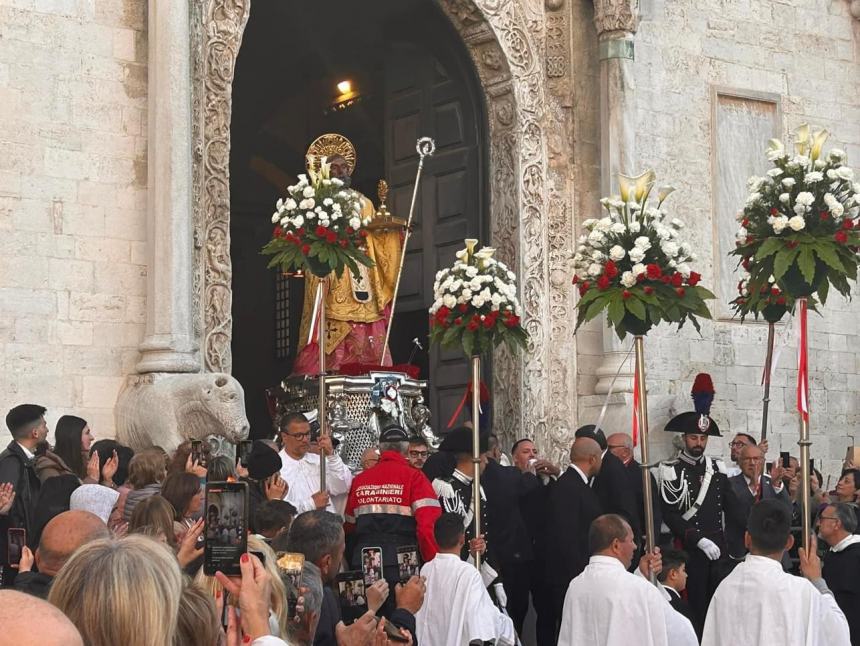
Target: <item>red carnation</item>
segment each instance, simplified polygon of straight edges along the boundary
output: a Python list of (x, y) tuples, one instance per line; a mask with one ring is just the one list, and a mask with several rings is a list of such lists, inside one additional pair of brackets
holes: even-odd
[(834, 238), (838, 243), (843, 244), (847, 243), (848, 235), (845, 230), (839, 230), (834, 234)]
[(650, 263), (646, 267), (647, 278), (656, 280), (660, 278), (662, 274), (660, 267), (654, 263)]
[(748, 218), (744, 218), (741, 223), (744, 228), (749, 228), (750, 224), (749, 220)]
[(346, 230), (347, 235), (351, 235), (354, 233), (354, 229), (352, 227), (348, 226), (347, 225)]
[(449, 315), (451, 310), (447, 306), (442, 306), (437, 310), (436, 317), (439, 321), (446, 319)]
[[(749, 270), (750, 264), (750, 258), (748, 257), (744, 257), (741, 263), (742, 267), (746, 270)], [(692, 277), (692, 272), (691, 275)]]
[(456, 317), (454, 320), (454, 324), (458, 326), (462, 324), (462, 317)]
[(331, 244), (335, 243), (337, 240), (337, 236), (336, 232), (330, 230), (326, 232), (325, 237), (327, 242)]
[(821, 211), (820, 214), (820, 221), (824, 221), (828, 219), (830, 215), (828, 211)]
[(282, 228), (280, 225), (276, 226), (275, 227), (273, 233), (273, 237), (277, 238), (281, 237), (282, 233)]
[(683, 297), (685, 294), (685, 289), (682, 287), (680, 287), (675, 290), (678, 296), (679, 297)]
[(347, 248), (348, 244), (348, 240), (344, 239), (343, 239), (339, 241), (340, 246), (343, 248)]
[(695, 272), (690, 272), (689, 276), (687, 280), (688, 285), (692, 286), (696, 286), (700, 282), (702, 277), (699, 273)]
[(458, 305), (458, 308), (461, 313), (465, 313), (468, 309), (468, 305), (466, 303), (462, 303)]
[(618, 274), (618, 270), (616, 265), (613, 260), (608, 260), (604, 266), (604, 275), (610, 279), (614, 278)]
[(300, 238), (305, 236), (305, 229), (302, 227), (300, 227), (300, 228), (296, 230), (296, 235), (300, 237)]
[(675, 287), (681, 287), (683, 283), (683, 278), (682, 274), (676, 272), (676, 273), (672, 275), (671, 280), (671, 284)]
[(368, 237), (369, 233), (366, 229), (361, 229), (363, 230), (360, 230), (359, 234), (361, 237), (366, 238)]
[(584, 295), (590, 287), (590, 283), (587, 281), (584, 282), (579, 285), (579, 290), (580, 296)]
[(663, 283), (667, 285), (670, 284), (671, 280), (671, 276), (667, 275), (663, 275), (660, 279)]
[(303, 244), (301, 248), (302, 254), (306, 256), (309, 254), (310, 250), (310, 245), (306, 244)]
[(326, 228), (320, 225), (318, 225), (315, 230), (316, 236), (321, 238), (325, 236), (327, 232)]
[(572, 284), (576, 285), (580, 280), (578, 276), (576, 275), (574, 275), (572, 280)]
[(483, 324), (486, 329), (491, 329), (495, 324), (495, 318), (493, 318), (489, 316), (488, 316), (484, 319)]
[(479, 327), (479, 323), (475, 322), (476, 321), (472, 321), (467, 325), (467, 329), (470, 331), (476, 331)]
[(504, 324), (509, 328), (513, 328), (519, 324), (520, 319), (519, 317), (514, 315), (514, 316), (509, 317), (505, 320)]
[(643, 290), (646, 295), (649, 295), (653, 294), (654, 290), (653, 287), (649, 286), (645, 286)]
[(602, 290), (607, 289), (610, 285), (610, 279), (605, 275), (603, 275), (598, 278), (596, 283), (598, 288)]
[[(770, 215), (774, 216), (778, 215), (779, 212), (777, 208), (776, 207), (772, 207), (770, 210)], [(745, 227), (747, 226), (745, 225), (744, 225)]]
[(786, 303), (786, 299), (785, 296), (780, 295), (776, 300), (776, 303), (779, 305), (783, 305)]
[(622, 298), (626, 300), (627, 299), (631, 297), (631, 292), (627, 290), (624, 290), (622, 293)]
[(778, 296), (780, 293), (779, 287), (773, 286), (770, 291), (772, 296)]
[(853, 229), (853, 221), (850, 219), (844, 219), (842, 223), (842, 228), (846, 230), (850, 230)]

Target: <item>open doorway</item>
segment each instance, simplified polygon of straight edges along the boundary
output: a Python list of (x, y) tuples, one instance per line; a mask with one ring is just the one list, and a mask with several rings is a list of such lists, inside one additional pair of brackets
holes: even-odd
[[(430, 350), (426, 337), (435, 271), (451, 263), (466, 236), (488, 240), (485, 110), (478, 80), (460, 37), (435, 3), (419, 0), (376, 0), (370, 3), (336, 0), (323, 3), (298, 3), (279, 0), (254, 0), (236, 66), (231, 129), (231, 253), (233, 264), (233, 374), (245, 387), (247, 412), (254, 438), (269, 434), (271, 426), (263, 392), (292, 372), (303, 302), (303, 280), (284, 278), (268, 268), (259, 251), (270, 236), (273, 205), (304, 168), (305, 149), (318, 135), (334, 131), (352, 140), (358, 156), (352, 184), (378, 206), (377, 182), (384, 177), (390, 185), (388, 207), (396, 217), (407, 218), (418, 159), (414, 145), (419, 136), (432, 136), (438, 152), (426, 162), (400, 287), (390, 344), (394, 363), (409, 361), (416, 337), (425, 349), (416, 351), (412, 360), (430, 382), (431, 425), (442, 431), (463, 394), (469, 377), (468, 364), (458, 351)], [(344, 109), (333, 107), (342, 81), (349, 81), (357, 99)]]

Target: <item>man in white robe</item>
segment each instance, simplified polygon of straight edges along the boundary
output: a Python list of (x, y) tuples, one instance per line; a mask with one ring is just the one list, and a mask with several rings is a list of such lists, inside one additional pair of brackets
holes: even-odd
[(511, 618), (504, 614), (491, 600), (480, 574), (474, 566), (460, 559), (461, 550), (465, 542), (465, 535), (461, 516), (455, 513), (444, 513), (435, 522), (434, 533), (439, 551), (433, 559), (421, 568), (421, 576), (426, 579), (426, 590), (423, 604), (415, 616), (417, 643), (429, 646), (466, 646), (474, 642), (480, 643), (489, 642), (499, 646), (513, 646), (518, 641)]
[(636, 574), (628, 573), (636, 546), (631, 528), (623, 518), (614, 514), (605, 514), (593, 520), (589, 532), (589, 544), (592, 555), (584, 571), (570, 582), (565, 598), (558, 646), (598, 645), (603, 646), (628, 646), (634, 643), (638, 646), (699, 646), (696, 634), (689, 620), (673, 609), (662, 593), (645, 578), (653, 571), (655, 575), (661, 568), (660, 552), (643, 556)]
[(783, 571), (780, 561), (782, 554), (793, 546), (793, 538), (790, 533), (791, 509), (778, 499), (765, 499), (753, 506), (749, 516), (745, 544), (750, 553), (717, 588), (707, 613), (702, 646), (734, 646), (742, 644), (779, 644), (797, 646), (850, 646), (848, 623), (823, 579), (821, 564), (816, 551), (816, 540), (811, 536), (808, 550), (798, 549), (803, 577), (794, 576)]

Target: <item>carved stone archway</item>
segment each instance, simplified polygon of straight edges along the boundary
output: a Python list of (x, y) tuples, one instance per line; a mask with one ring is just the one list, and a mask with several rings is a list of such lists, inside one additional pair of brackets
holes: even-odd
[[(498, 249), (499, 256), (518, 271), (525, 324), (531, 336), (529, 351), (514, 357), (505, 350), (496, 351), (494, 384), (496, 431), (506, 439), (527, 436), (535, 438), (547, 454), (557, 458), (564, 452), (575, 408), (575, 345), (570, 327), (572, 305), (568, 281), (550, 270), (572, 249), (573, 214), (567, 194), (573, 174), (559, 164), (549, 171), (547, 129), (560, 119), (544, 113), (553, 100), (549, 78), (571, 73), (565, 62), (564, 0), (543, 3), (532, 0), (437, 0), (463, 39), (474, 62), (485, 95), (489, 130), (489, 172), (492, 245)], [(195, 270), (193, 297), (196, 336), (200, 339), (203, 370), (230, 372), (231, 296), (229, 165), (232, 76), (252, 0), (206, 0), (191, 3), (193, 102), (193, 194)], [(552, 27), (545, 42), (546, 24)]]

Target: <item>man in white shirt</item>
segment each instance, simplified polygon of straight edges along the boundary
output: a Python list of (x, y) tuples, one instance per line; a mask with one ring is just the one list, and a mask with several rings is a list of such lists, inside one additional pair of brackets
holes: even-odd
[(592, 521), (589, 532), (589, 543), (592, 555), (584, 571), (571, 581), (565, 598), (558, 646), (596, 645), (605, 646), (627, 646), (632, 643), (642, 646), (698, 646), (698, 641), (690, 621), (673, 609), (662, 593), (644, 577), (660, 571), (662, 566), (659, 551), (642, 557), (636, 575), (628, 572), (636, 547), (632, 529), (622, 517), (614, 514), (605, 514)]
[(815, 538), (811, 536), (808, 549), (799, 548), (801, 574), (805, 579), (784, 572), (780, 563), (783, 553), (794, 545), (791, 533), (791, 509), (778, 499), (766, 499), (754, 505), (749, 516), (745, 541), (750, 553), (717, 588), (710, 605), (705, 624), (702, 646), (734, 646), (738, 644), (790, 644), (794, 646), (850, 646), (849, 628), (845, 617), (823, 579), (821, 563), (817, 555)]
[(441, 514), (434, 525), (434, 536), (439, 548), (437, 555), (422, 567), (421, 574), (427, 585), (423, 604), (415, 616), (418, 643), (430, 645), (466, 645), (476, 641), (481, 643), (491, 642), (499, 646), (513, 646), (517, 639), (512, 620), (492, 602), (479, 572), (473, 565), (461, 560), (460, 554), (465, 542), (465, 534), (461, 515), (452, 512)]
[[(324, 509), (336, 513), (330, 497), (348, 493), (352, 480), (352, 473), (333, 449), (330, 435), (321, 436), (318, 443), (320, 454), (310, 453), (310, 424), (302, 413), (294, 413), (286, 417), (281, 435), (282, 449), (279, 453), (282, 461), (281, 478), (289, 484), (285, 500), (295, 506), (299, 514), (315, 509)], [(320, 455), (325, 455), (326, 465), (326, 490), (320, 490)]]

